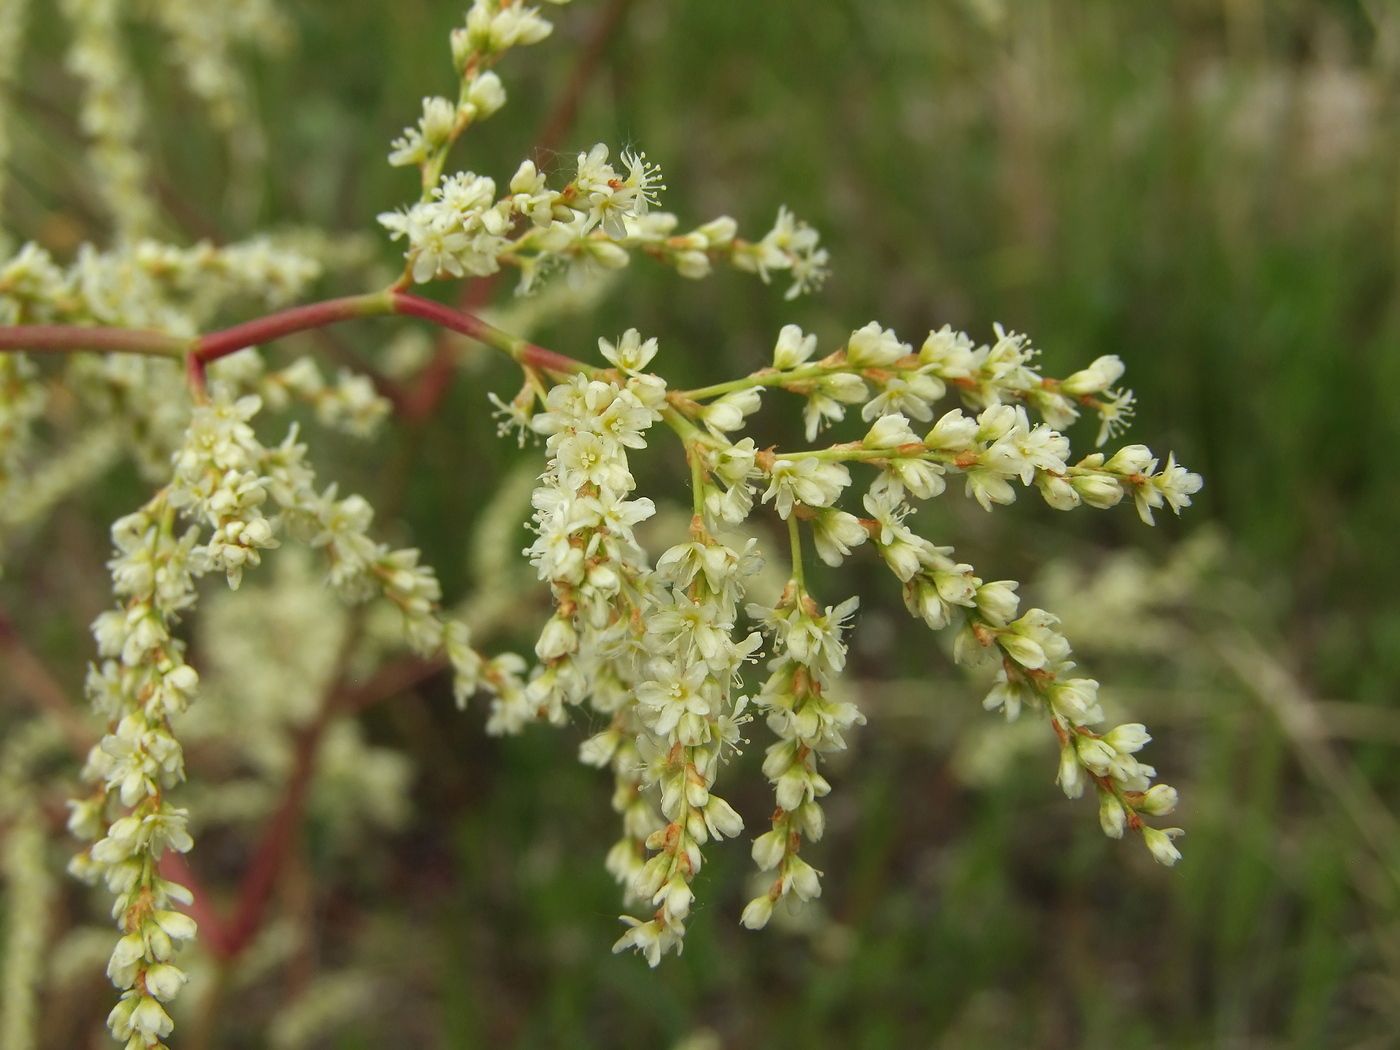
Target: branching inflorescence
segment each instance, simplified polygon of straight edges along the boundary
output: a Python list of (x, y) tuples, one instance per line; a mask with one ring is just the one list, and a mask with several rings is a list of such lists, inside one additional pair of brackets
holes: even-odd
[[(192, 901), (161, 858), (191, 848), (186, 811), (175, 803), (185, 764), (172, 724), (196, 696), (200, 680), (176, 628), (194, 607), (199, 576), (221, 572), (232, 588), (285, 540), (322, 552), (326, 582), (349, 604), (383, 600), (400, 611), (405, 646), (451, 665), (458, 702), (489, 693), (488, 730), (505, 734), (588, 707), (606, 727), (582, 743), (581, 760), (612, 772), (623, 833), (605, 861), (637, 911), (614, 949), (637, 948), (653, 964), (682, 945), (696, 877), (711, 840), (740, 836), (745, 822), (717, 790), (720, 772), (757, 716), (774, 734), (762, 766), (776, 797), (770, 828), (752, 839), (753, 861), (772, 881), (741, 913), (744, 926), (761, 929), (781, 902), (797, 905), (821, 894), (820, 876), (801, 851), (824, 833), (822, 757), (843, 749), (863, 713), (838, 690), (856, 597), (824, 606), (803, 573), (811, 554), (833, 567), (867, 543), (900, 582), (908, 612), (935, 630), (956, 629), (956, 659), (997, 668), (985, 705), (1013, 720), (1028, 708), (1047, 718), (1060, 744), (1059, 785), (1072, 798), (1093, 787), (1106, 835), (1140, 834), (1157, 861), (1175, 863), (1177, 831), (1144, 822), (1171, 812), (1177, 796), (1135, 757), (1149, 738), (1137, 723), (1099, 732), (1098, 682), (1076, 675), (1070, 647), (1050, 612), (1020, 608), (1015, 581), (989, 581), (908, 524), (917, 505), (943, 494), (952, 479), (989, 512), (1032, 487), (1056, 510), (1134, 503), (1143, 521), (1189, 505), (1201, 479), (1138, 444), (1073, 460), (1063, 429), (1087, 411), (1100, 419), (1099, 446), (1123, 429), (1133, 404), (1113, 355), (1061, 380), (1042, 375), (1027, 337), (998, 329), (986, 346), (944, 326), (916, 348), (873, 321), (821, 356), (817, 337), (789, 324), (777, 336), (770, 367), (698, 389), (672, 390), (654, 368), (666, 355), (635, 330), (598, 342), (604, 364), (584, 364), (493, 328), (471, 314), (409, 293), (412, 284), (519, 269), (522, 295), (561, 269), (578, 285), (643, 253), (693, 279), (725, 263), (763, 278), (787, 271), (790, 298), (820, 286), (828, 259), (813, 230), (782, 209), (771, 232), (747, 241), (727, 216), (679, 234), (675, 216), (657, 211), (660, 171), (637, 152), (614, 167), (603, 144), (582, 152), (561, 189), (525, 160), (501, 192), (491, 177), (445, 170), (455, 140), (506, 102), (494, 65), (512, 47), (541, 41), (552, 29), (538, 11), (514, 0), (477, 0), (451, 41), (459, 97), (424, 99), (422, 119), (393, 144), (390, 163), (420, 170), (420, 199), (379, 219), (406, 247), (402, 279), (383, 291), (302, 306), (201, 336), (215, 313), (257, 296), (273, 307), (298, 297), (322, 269), (318, 259), (270, 239), (183, 249), (151, 239), (129, 127), (104, 116), (125, 76), (106, 30), (113, 4), (67, 0), (75, 15), (92, 14), (73, 61), (89, 82), (88, 117), (120, 238), (107, 252), (85, 246), (66, 268), (26, 244), (0, 272), (0, 390), (0, 481), (8, 507), (0, 523), (11, 534), (126, 452), (162, 487), (112, 528), (115, 608), (99, 617), (88, 694), (109, 726), (84, 767), (93, 792), (72, 804), (71, 831), (93, 843), (73, 861), (74, 874), (109, 888), (120, 934), (107, 973), (123, 994), (108, 1023), (128, 1047), (159, 1046), (173, 1025), (164, 1008), (186, 979), (171, 959), (196, 924), (174, 905)], [(263, 445), (252, 425), (260, 409), (309, 402), (323, 422), (368, 437), (392, 407), (363, 375), (328, 383), (310, 359), (272, 373), (249, 348), (288, 334), (376, 314), (418, 317), (500, 349), (522, 366), (524, 385), (510, 401), (494, 397), (503, 433), (542, 437), (549, 457), (533, 497), (535, 540), (525, 553), (555, 603), (534, 647), (534, 667), (515, 654), (480, 655), (464, 622), (443, 610), (438, 580), (413, 549), (394, 550), (373, 537), (369, 502), (318, 485), (295, 425), (280, 444)], [(651, 559), (634, 532), (657, 508), (638, 489), (628, 456), (661, 427), (674, 433), (689, 469), (693, 500), (688, 538)], [(760, 448), (743, 431), (770, 391), (800, 398), (807, 442), (857, 408), (866, 431), (858, 440), (809, 448)], [(785, 526), (792, 577), (771, 607), (745, 601), (764, 552), (745, 524), (772, 512)], [(67, 448), (48, 448), (35, 434), (51, 389), (68, 388), (89, 408), (86, 426)], [(219, 60), (194, 76), (236, 111), (244, 97)], [(173, 31), (195, 41), (202, 26), (158, 5)], [(55, 371), (18, 352), (77, 352)]]

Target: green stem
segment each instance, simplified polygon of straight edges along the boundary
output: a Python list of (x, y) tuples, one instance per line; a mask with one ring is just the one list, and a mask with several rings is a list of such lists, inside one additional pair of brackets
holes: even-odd
[(698, 447), (691, 443), (686, 443), (686, 453), (691, 471), (693, 502), (693, 513), (698, 516), (703, 515), (705, 478)]
[(860, 461), (916, 458), (929, 461), (955, 465), (958, 457), (954, 453), (928, 449), (918, 453), (907, 453), (898, 448), (843, 448), (838, 446), (832, 448), (787, 452), (774, 452), (772, 458), (794, 460), (812, 458), (831, 461)]
[(769, 370), (757, 372), (742, 378), (678, 393), (691, 401), (715, 397), (749, 388), (779, 386), (798, 381), (816, 378), (837, 372), (856, 371), (855, 369), (825, 367), (820, 364), (810, 364), (786, 371)]
[(805, 580), (800, 530), (797, 515), (794, 513), (789, 515), (787, 521), (792, 563), (792, 578), (798, 585), (799, 589), (805, 591)]

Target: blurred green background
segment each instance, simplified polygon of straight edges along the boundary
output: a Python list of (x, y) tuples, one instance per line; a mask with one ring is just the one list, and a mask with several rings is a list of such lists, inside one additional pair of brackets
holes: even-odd
[[(1041, 579), (1028, 593), (1046, 603), (1058, 593), (1072, 637), (1119, 716), (1146, 722), (1161, 777), (1181, 788), (1185, 860), (1171, 872), (1134, 844), (1102, 839), (1090, 805), (1066, 803), (1053, 783), (1053, 747), (982, 715), (976, 686), (905, 616), (894, 584), (859, 560), (816, 577), (830, 604), (859, 591), (864, 610), (853, 641), (855, 689), (871, 715), (833, 776), (830, 835), (810, 855), (827, 874), (820, 910), (749, 934), (736, 926), (749, 871), (743, 843), (713, 850), (685, 953), (656, 969), (609, 953), (618, 894), (601, 866), (614, 823), (607, 783), (573, 760), (581, 729), (496, 741), (482, 735), (480, 711), (457, 715), (445, 681), (366, 717), (376, 740), (406, 749), (418, 766), (419, 816), (403, 836), (366, 845), (368, 862), (348, 870), (318, 856), (316, 829), (308, 837), (308, 871), (315, 877), (318, 964), (359, 961), (383, 983), (330, 1046), (772, 1048), (1377, 1047), (1400, 1045), (1400, 850), (1390, 809), (1400, 797), (1400, 491), (1387, 458), (1400, 452), (1400, 7), (1388, 0), (633, 0), (578, 100), (578, 119), (546, 159), (560, 172), (596, 141), (645, 149), (666, 177), (663, 205), (695, 223), (724, 212), (755, 236), (768, 228), (781, 203), (819, 228), (832, 254), (832, 278), (817, 297), (783, 302), (779, 289), (726, 271), (700, 284), (640, 260), (588, 314), (546, 323), (533, 335), (546, 346), (589, 358), (597, 337), (631, 327), (659, 336), (672, 385), (722, 379), (765, 364), (779, 326), (797, 322), (831, 348), (873, 317), (916, 345), (931, 326), (961, 327), (985, 339), (994, 321), (1033, 335), (1047, 374), (1065, 375), (1101, 354), (1119, 353), (1141, 404), (1129, 439), (1169, 450), (1206, 479), (1181, 520), (1144, 529), (1129, 510), (1061, 516), (1029, 500), (988, 517), (952, 492), (922, 520), (935, 541), (955, 544), (985, 578)], [(461, 20), (461, 0), (288, 0), (297, 35), (287, 54), (251, 59), (271, 152), (258, 214), (228, 210), (222, 142), (164, 64), (154, 38), (132, 33), (154, 117), (153, 154), (174, 220), (191, 237), (306, 225), (370, 233), (376, 215), (414, 193), (412, 172), (389, 169), (387, 143), (416, 116), (420, 96), (453, 90), (446, 33)], [(471, 358), (439, 415), (424, 426), (345, 457), (337, 469), (351, 486), (398, 491), (405, 535), (440, 569), (450, 598), (471, 588), (467, 541), (487, 492), (536, 451), (496, 442), (484, 391), (513, 392), (514, 376), (490, 358)], [(17, 227), (61, 250), (79, 237), (103, 238), (96, 214), (69, 171), (75, 86), (54, 60), (65, 31), (44, 4), (20, 107), (35, 141), (51, 145), (16, 157)], [(500, 68), (511, 105), (472, 133), (452, 162), (508, 180), (529, 153), (606, 3), (578, 0), (557, 14), (550, 42), (511, 55)], [(264, 978), (230, 1010), (228, 1046), (262, 1045), (253, 1033), (306, 974)], [(770, 806), (757, 763), (762, 728), (725, 782), (752, 829)], [(675, 458), (652, 455), (643, 492), (682, 495)], [(364, 354), (379, 354), (389, 327), (343, 328)], [(771, 440), (793, 435), (797, 407), (772, 400)], [(1124, 617), (1093, 619), (1096, 579)], [(92, 500), (106, 510), (130, 505), (119, 480)], [(1111, 592), (1115, 570), (1138, 581), (1127, 598)], [(387, 266), (397, 256), (386, 240), (375, 249)], [(1115, 560), (1114, 551), (1142, 551), (1143, 562)], [(1071, 434), (1086, 451), (1092, 424)]]

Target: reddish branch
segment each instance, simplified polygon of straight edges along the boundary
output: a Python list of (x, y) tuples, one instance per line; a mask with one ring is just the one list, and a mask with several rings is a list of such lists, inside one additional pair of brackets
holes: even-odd
[(286, 336), (357, 318), (392, 315), (415, 316), (503, 351), (524, 366), (566, 375), (589, 369), (587, 365), (503, 332), (472, 314), (411, 294), (392, 289), (384, 291), (323, 301), (281, 311), (187, 341), (155, 331), (74, 325), (38, 325), (0, 326), (0, 349), (48, 352), (107, 351), (184, 358), (193, 376), (202, 375), (203, 366), (237, 351)]
[(190, 341), (156, 331), (89, 326), (51, 325), (0, 326), (0, 350), (19, 350), (35, 352), (65, 352), (84, 351), (132, 353), (153, 356), (183, 356), (190, 348)]
[(320, 718), (297, 734), (293, 770), (284, 787), (282, 798), (276, 811), (266, 825), (251, 862), (242, 879), (233, 916), (223, 927), (222, 953), (227, 959), (236, 956), (248, 945), (261, 927), (263, 916), (283, 867), (298, 836), (301, 819), (315, 767), (315, 760), (324, 731), (331, 718), (332, 710), (329, 705)]
[(193, 355), (205, 364), (242, 349), (268, 342), (287, 335), (357, 318), (393, 313), (387, 292), (327, 300), (282, 311), (201, 337), (194, 346)]
[(567, 375), (583, 371), (590, 371), (590, 367), (574, 359), (509, 335), (480, 320), (475, 315), (461, 311), (437, 302), (402, 292), (393, 292), (392, 297), (394, 313), (418, 317), (506, 352), (523, 366)]

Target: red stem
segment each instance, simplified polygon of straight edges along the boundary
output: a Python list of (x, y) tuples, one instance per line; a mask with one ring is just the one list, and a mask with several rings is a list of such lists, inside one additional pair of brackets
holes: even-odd
[(192, 354), (205, 364), (242, 349), (268, 342), (287, 335), (357, 318), (380, 315), (393, 312), (385, 293), (372, 293), (329, 300), (289, 309), (203, 336), (197, 342)]
[(512, 336), (482, 321), (476, 317), (440, 303), (403, 292), (390, 292), (394, 313), (418, 317), (471, 338), (505, 352), (522, 365), (565, 375), (596, 370), (584, 363)]
[(183, 355), (191, 345), (190, 341), (156, 331), (92, 326), (58, 325), (21, 325), (0, 327), (0, 350), (15, 350), (39, 352), (71, 352), (77, 350), (90, 350), (98, 352), (122, 352), (171, 357)]
[(265, 827), (252, 861), (241, 882), (235, 912), (223, 929), (222, 953), (225, 958), (234, 957), (247, 947), (260, 928), (264, 912), (270, 900), (282, 867), (296, 838), (305, 802), (314, 770), (316, 753), (328, 718), (323, 717), (298, 734), (293, 771), (284, 789), (281, 804)]

